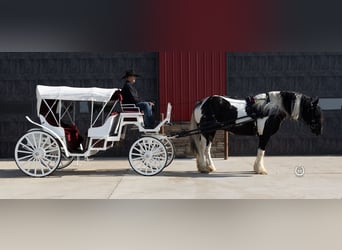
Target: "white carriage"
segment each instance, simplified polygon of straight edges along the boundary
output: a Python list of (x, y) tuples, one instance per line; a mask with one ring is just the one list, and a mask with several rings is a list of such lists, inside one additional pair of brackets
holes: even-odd
[[(104, 151), (114, 146), (114, 143), (124, 139), (128, 125), (132, 125), (138, 127), (141, 137), (133, 143), (129, 151), (129, 162), (132, 168), (141, 175), (150, 176), (158, 174), (174, 160), (175, 151), (172, 142), (165, 136), (159, 133), (161, 127), (170, 122), (171, 112), (171, 106), (168, 102), (166, 116), (154, 129), (144, 129), (143, 114), (136, 105), (123, 105), (120, 89), (92, 88), (82, 88), (59, 86), (48, 86), (38, 85), (36, 89), (37, 101), (37, 112), (40, 122), (34, 122), (26, 115), (26, 119), (37, 127), (27, 131), (17, 142), (15, 149), (15, 160), (17, 165), (25, 174), (35, 177), (43, 177), (52, 173), (57, 169), (66, 168), (77, 156), (86, 158), (99, 152)], [(75, 122), (81, 108), (88, 110), (89, 118), (89, 125), (85, 134), (81, 136)]]

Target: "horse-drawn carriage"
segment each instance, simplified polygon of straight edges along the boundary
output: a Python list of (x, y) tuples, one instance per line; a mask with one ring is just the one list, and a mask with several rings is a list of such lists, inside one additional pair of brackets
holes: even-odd
[[(15, 148), (15, 160), (19, 168), (28, 176), (41, 177), (51, 174), (54, 170), (68, 166), (75, 157), (88, 157), (97, 153), (113, 147), (114, 143), (124, 139), (127, 126), (132, 125), (137, 127), (142, 137), (134, 142), (129, 151), (129, 161), (132, 168), (139, 174), (150, 176), (158, 174), (173, 161), (175, 154), (174, 146), (169, 139), (190, 136), (192, 141), (191, 145), (196, 155), (198, 171), (206, 173), (216, 170), (210, 154), (211, 144), (217, 130), (227, 130), (235, 134), (258, 136), (259, 140), (258, 152), (254, 167), (255, 172), (259, 174), (267, 174), (263, 164), (265, 148), (271, 136), (277, 132), (284, 119), (301, 120), (308, 125), (314, 134), (321, 135), (323, 126), (323, 118), (321, 110), (318, 104), (318, 98), (313, 98), (296, 92), (284, 91), (273, 91), (257, 95), (244, 100), (238, 100), (220, 96), (211, 96), (204, 99), (196, 105), (191, 119), (190, 130), (180, 132), (168, 137), (159, 133), (161, 127), (170, 122), (171, 110), (172, 105), (168, 104), (166, 118), (153, 129), (145, 129), (143, 125), (143, 115), (135, 105), (123, 105), (120, 89), (58, 87), (37, 86), (37, 113), (41, 123), (34, 122), (28, 117), (25, 118), (38, 127), (26, 132), (18, 141)], [(90, 120), (83, 141), (75, 123), (76, 113), (76, 105), (80, 106), (80, 102), (86, 103), (89, 112)]]
[[(40, 122), (34, 122), (27, 115), (26, 119), (37, 127), (27, 131), (17, 142), (15, 149), (15, 160), (17, 165), (25, 174), (35, 177), (43, 177), (52, 173), (57, 169), (65, 168), (77, 157), (87, 158), (101, 151), (105, 151), (114, 146), (114, 144), (125, 138), (126, 130), (129, 125), (136, 126), (141, 136), (132, 145), (129, 151), (129, 162), (132, 168), (139, 174), (149, 176), (158, 174), (174, 160), (175, 151), (172, 142), (165, 136), (159, 133), (161, 127), (170, 122), (171, 112), (171, 104), (167, 105), (166, 117), (154, 129), (144, 129), (143, 114), (136, 105), (123, 105), (120, 89), (90, 88), (80, 88), (60, 86), (46, 86), (38, 85), (36, 89), (37, 101), (37, 112)], [(75, 121), (81, 107), (89, 112), (89, 125), (84, 135), (81, 135)]]

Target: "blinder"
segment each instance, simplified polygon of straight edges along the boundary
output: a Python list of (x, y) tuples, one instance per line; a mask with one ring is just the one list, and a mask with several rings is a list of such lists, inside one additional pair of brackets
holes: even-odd
[(318, 134), (320, 134), (321, 128), (321, 121), (315, 118), (316, 116), (315, 117), (315, 113), (317, 106), (318, 105), (312, 104), (311, 105), (310, 110), (311, 120), (309, 125), (311, 130), (315, 133)]

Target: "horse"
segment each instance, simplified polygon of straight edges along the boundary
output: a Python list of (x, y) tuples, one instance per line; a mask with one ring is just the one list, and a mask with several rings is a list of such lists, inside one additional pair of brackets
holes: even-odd
[(254, 169), (255, 173), (264, 175), (268, 173), (264, 165), (265, 148), (272, 135), (278, 131), (283, 121), (287, 119), (298, 120), (302, 121), (310, 127), (312, 133), (318, 135), (322, 135), (323, 125), (323, 117), (321, 109), (318, 103), (320, 99), (317, 97), (313, 98), (300, 93), (289, 91), (273, 91), (252, 96), (250, 96), (243, 100), (235, 99), (224, 96), (214, 95), (204, 98), (196, 104), (191, 116), (190, 131), (199, 131), (190, 136), (191, 140), (191, 147), (196, 156), (196, 160), (198, 171), (202, 173), (208, 173), (216, 170), (210, 153), (211, 147), (216, 131), (220, 129), (226, 130), (230, 133), (238, 135), (249, 135), (258, 136), (259, 140), (256, 159), (254, 163)]

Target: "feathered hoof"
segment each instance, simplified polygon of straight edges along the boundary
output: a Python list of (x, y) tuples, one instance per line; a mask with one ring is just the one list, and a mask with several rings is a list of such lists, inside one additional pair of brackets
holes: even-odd
[(215, 172), (216, 170), (215, 166), (211, 165), (210, 165), (206, 168), (210, 171), (208, 172)]
[(200, 173), (207, 174), (213, 172), (217, 171), (215, 170), (217, 169), (213, 166), (207, 166), (200, 168), (198, 166), (198, 170)]
[(256, 170), (256, 174), (264, 175), (268, 175), (268, 172), (264, 169), (258, 169), (260, 170)]
[(207, 170), (200, 170), (198, 171), (202, 174), (208, 174), (211, 173)]

